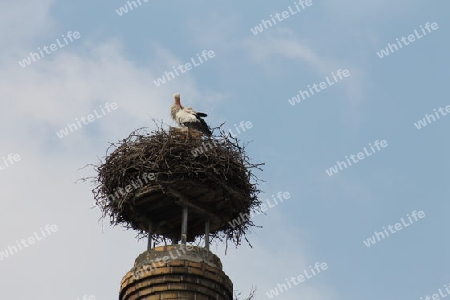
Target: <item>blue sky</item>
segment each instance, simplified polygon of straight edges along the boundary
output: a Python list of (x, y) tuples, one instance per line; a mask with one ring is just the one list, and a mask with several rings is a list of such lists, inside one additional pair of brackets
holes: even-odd
[[(4, 278), (2, 294), (9, 298), (18, 298), (75, 299), (92, 294), (98, 299), (115, 299), (121, 278), (131, 267), (135, 257), (145, 249), (146, 241), (136, 241), (135, 233), (109, 227), (108, 221), (98, 222), (101, 213), (92, 207), (91, 185), (74, 182), (80, 177), (92, 175), (92, 171), (78, 169), (104, 155), (108, 142), (120, 140), (136, 127), (152, 126), (151, 117), (158, 118), (173, 126), (169, 113), (173, 93), (180, 92), (183, 104), (208, 113), (207, 122), (214, 127), (225, 121), (228, 127), (249, 120), (254, 126), (238, 136), (243, 142), (252, 141), (247, 150), (254, 161), (265, 161), (261, 201), (280, 191), (291, 193), (291, 198), (255, 218), (256, 224), (264, 226), (249, 236), (254, 247), (230, 248), (226, 256), (222, 246), (214, 247), (237, 290), (248, 292), (252, 285), (257, 287), (257, 299), (268, 299), (267, 292), (317, 262), (327, 262), (328, 270), (282, 293), (277, 299), (418, 299), (436, 293), (450, 282), (447, 233), (448, 220), (449, 116), (444, 116), (420, 129), (413, 125), (435, 110), (448, 105), (450, 5), (443, 1), (312, 1), (312, 5), (256, 35), (250, 30), (277, 12), (287, 11), (294, 1), (242, 2), (213, 3), (205, 1), (175, 3), (149, 1), (121, 16), (115, 11), (128, 3), (121, 0), (91, 2), (87, 1), (19, 0), (0, 4), (0, 37), (4, 46), (0, 50), (0, 89), (3, 101), (0, 158), (19, 153), (21, 159), (0, 172), (3, 208), (0, 212), (1, 243), (0, 252), (48, 224), (57, 224), (59, 231), (0, 262), (0, 277)], [(213, 50), (216, 57), (158, 87), (153, 82), (176, 64), (185, 64), (204, 50)], [(414, 211), (424, 211), (424, 218), (367, 248), (362, 242), (384, 227), (398, 222)], [(77, 118), (88, 115), (107, 102), (116, 102), (119, 108), (59, 139), (55, 133)], [(377, 140), (387, 140), (388, 146), (330, 177), (325, 171), (347, 156), (360, 152)], [(382, 59), (376, 53), (398, 38), (412, 34), (428, 22), (436, 22), (439, 28)], [(287, 101), (309, 86), (324, 81), (339, 69), (348, 69), (351, 75), (294, 106)], [(17, 63), (39, 48), (51, 44), (70, 31), (78, 31), (81, 37), (23, 68)], [(22, 287), (24, 281), (33, 281), (25, 291)]]

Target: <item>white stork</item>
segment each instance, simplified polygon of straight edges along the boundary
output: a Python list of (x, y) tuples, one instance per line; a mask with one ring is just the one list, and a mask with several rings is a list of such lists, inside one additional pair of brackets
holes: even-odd
[(201, 132), (207, 136), (211, 136), (212, 134), (211, 130), (202, 117), (207, 117), (207, 114), (196, 111), (189, 107), (183, 107), (180, 102), (180, 94), (178, 93), (173, 94), (174, 99), (174, 103), (171, 108), (171, 116), (181, 127), (185, 127), (194, 129)]

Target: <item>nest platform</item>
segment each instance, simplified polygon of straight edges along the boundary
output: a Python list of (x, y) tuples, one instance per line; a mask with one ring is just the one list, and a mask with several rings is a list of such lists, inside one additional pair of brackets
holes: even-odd
[[(259, 208), (260, 202), (257, 198), (259, 191), (257, 187), (258, 180), (251, 170), (260, 169), (261, 164), (251, 164), (243, 146), (235, 139), (221, 131), (219, 136), (206, 137), (194, 132), (172, 129), (168, 131), (159, 128), (152, 131), (141, 129), (135, 131), (120, 142), (111, 146), (115, 149), (105, 157), (105, 162), (95, 167), (99, 176), (95, 177), (96, 186), (93, 191), (96, 202), (103, 213), (103, 217), (109, 216), (113, 225), (120, 224), (127, 228), (136, 230), (144, 236), (151, 234), (154, 240), (161, 241), (166, 238), (178, 241), (182, 224), (182, 208), (187, 207), (189, 214), (187, 228), (187, 240), (192, 241), (205, 234), (205, 222), (209, 220), (209, 232), (212, 238), (231, 240), (238, 245), (245, 234), (251, 227), (255, 226), (249, 218), (243, 217), (252, 210)], [(148, 180), (142, 180), (146, 175)]]

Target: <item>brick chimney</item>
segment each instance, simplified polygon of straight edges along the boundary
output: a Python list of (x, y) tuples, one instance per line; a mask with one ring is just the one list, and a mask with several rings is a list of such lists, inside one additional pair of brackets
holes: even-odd
[(136, 258), (134, 266), (122, 279), (119, 300), (158, 300), (163, 299), (206, 300), (233, 300), (233, 286), (231, 281), (227, 275), (222, 271), (222, 264), (219, 258), (210, 251), (208, 249), (184, 244), (172, 244), (174, 245), (161, 246), (145, 251)]

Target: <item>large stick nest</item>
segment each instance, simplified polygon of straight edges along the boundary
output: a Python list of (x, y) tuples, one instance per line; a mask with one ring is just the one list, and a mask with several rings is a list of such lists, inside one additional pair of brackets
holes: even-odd
[(98, 176), (94, 178), (95, 187), (93, 191), (96, 204), (101, 210), (104, 217), (109, 216), (112, 225), (121, 225), (128, 229), (138, 230), (140, 237), (148, 236), (149, 224), (152, 224), (152, 237), (158, 244), (167, 238), (179, 240), (181, 232), (181, 216), (182, 206), (188, 207), (189, 214), (188, 223), (188, 242), (203, 237), (205, 220), (210, 220), (210, 238), (231, 241), (237, 246), (241, 244), (242, 239), (251, 228), (255, 226), (249, 217), (250, 211), (259, 210), (260, 202), (257, 197), (259, 192), (257, 185), (259, 180), (252, 171), (259, 169), (262, 163), (256, 164), (250, 162), (243, 145), (236, 139), (219, 128), (219, 134), (208, 138), (193, 131), (182, 131), (176, 128), (166, 131), (158, 126), (155, 130), (139, 129), (131, 133), (128, 137), (117, 143), (111, 143), (103, 162), (95, 166)]

